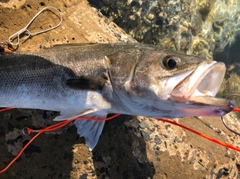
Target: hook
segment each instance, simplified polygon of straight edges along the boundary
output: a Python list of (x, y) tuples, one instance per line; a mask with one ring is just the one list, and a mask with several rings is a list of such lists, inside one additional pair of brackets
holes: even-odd
[[(223, 115), (221, 118), (222, 122), (227, 129), (233, 133), (240, 136), (240, 133), (239, 133), (227, 126), (226, 122), (225, 121)], [(225, 98), (228, 99), (231, 97), (235, 96), (240, 97), (240, 95), (238, 94), (233, 94), (229, 95)]]

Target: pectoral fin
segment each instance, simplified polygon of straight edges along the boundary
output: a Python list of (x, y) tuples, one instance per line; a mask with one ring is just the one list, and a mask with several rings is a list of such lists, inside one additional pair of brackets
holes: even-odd
[(103, 120), (103, 122), (91, 120), (77, 120), (73, 123), (75, 124), (77, 128), (77, 132), (80, 136), (85, 138), (85, 144), (88, 146), (90, 151), (92, 151), (95, 146), (96, 146), (103, 129), (105, 123)]
[(107, 80), (101, 77), (91, 76), (80, 76), (80, 77), (72, 79), (68, 79), (66, 83), (70, 88), (80, 90), (102, 90)]
[[(77, 128), (77, 132), (80, 136), (85, 138), (85, 142), (87, 146), (88, 146), (90, 151), (95, 147), (98, 141), (103, 129), (104, 125), (105, 122), (103, 121), (88, 120), (84, 120), (84, 118), (83, 119), (77, 120), (73, 123), (75, 124)], [(87, 114), (87, 117), (106, 118), (107, 114), (102, 115), (92, 114), (96, 111), (93, 109), (89, 109), (79, 113), (74, 113), (72, 110), (71, 112), (65, 111), (61, 111), (61, 115), (56, 117), (54, 120), (55, 121), (67, 120), (82, 116), (86, 116)]]

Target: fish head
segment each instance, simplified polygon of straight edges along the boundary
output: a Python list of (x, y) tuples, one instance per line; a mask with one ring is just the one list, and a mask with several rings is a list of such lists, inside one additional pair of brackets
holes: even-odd
[(122, 94), (122, 98), (126, 104), (130, 109), (134, 109), (138, 115), (142, 115), (150, 117), (166, 117), (170, 118), (190, 116), (223, 116), (234, 109), (235, 104), (229, 100), (215, 97), (223, 81), (226, 70), (225, 63), (213, 61), (208, 61), (200, 57), (183, 55), (164, 51), (152, 51), (150, 50), (142, 55), (136, 63), (129, 74), (123, 85), (125, 91), (128, 95), (124, 98)]

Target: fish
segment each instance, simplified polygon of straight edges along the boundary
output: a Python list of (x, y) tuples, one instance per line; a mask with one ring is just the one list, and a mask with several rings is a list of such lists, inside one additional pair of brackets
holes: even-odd
[[(163, 49), (156, 45), (150, 45), (138, 43), (127, 44), (121, 43), (114, 44), (64, 44), (58, 45), (36, 52), (26, 52), (0, 53), (0, 107), (36, 109), (55, 111), (59, 111), (60, 115), (55, 118), (54, 121), (66, 120), (81, 116), (100, 118), (106, 118), (107, 115), (117, 113), (136, 116), (144, 116), (154, 118), (180, 118), (188, 116), (223, 116), (232, 111), (235, 105), (232, 101), (227, 99), (216, 97), (218, 91), (224, 78), (226, 68), (224, 63), (215, 61), (208, 61), (201, 57), (176, 53)], [(84, 120), (76, 120), (75, 123), (79, 135), (85, 138), (85, 144), (92, 150), (96, 146), (104, 126), (104, 121)]]

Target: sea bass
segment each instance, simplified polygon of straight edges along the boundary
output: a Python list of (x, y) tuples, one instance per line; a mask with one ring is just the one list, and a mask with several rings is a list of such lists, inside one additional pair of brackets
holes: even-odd
[[(224, 77), (226, 69), (224, 63), (213, 61), (207, 61), (200, 57), (183, 55), (164, 50), (157, 46), (137, 43), (135, 44), (78, 44), (58, 45), (52, 48), (46, 49), (39, 52), (23, 53), (4, 53), (0, 54), (0, 107), (40, 109), (44, 110), (59, 111), (60, 115), (55, 118), (55, 121), (71, 119), (78, 116), (97, 117), (104, 118), (110, 113), (118, 113), (132, 115), (138, 115), (157, 118), (163, 117), (168, 118), (172, 118), (190, 116), (223, 116), (234, 109), (234, 103), (229, 100), (215, 97), (218, 91)], [(86, 144), (91, 150), (95, 147), (101, 134), (105, 122), (85, 120), (78, 120), (75, 123), (79, 135), (85, 137)]]

